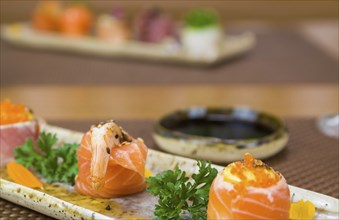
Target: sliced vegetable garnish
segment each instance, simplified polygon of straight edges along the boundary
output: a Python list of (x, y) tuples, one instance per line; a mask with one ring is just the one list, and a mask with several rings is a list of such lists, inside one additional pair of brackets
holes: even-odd
[(309, 201), (300, 200), (300, 201), (291, 204), (290, 209), (289, 215), (289, 219), (294, 220), (299, 220), (301, 219), (306, 220), (310, 220), (314, 218), (315, 212), (315, 207), (313, 203)]
[(37, 177), (33, 175), (33, 173), (26, 168), (20, 164), (14, 161), (7, 163), (6, 168), (7, 172), (10, 177), (14, 182), (19, 184), (25, 186), (32, 188), (41, 188), (44, 186), (43, 185)]
[(147, 168), (145, 168), (145, 178), (147, 178), (153, 176), (152, 172)]

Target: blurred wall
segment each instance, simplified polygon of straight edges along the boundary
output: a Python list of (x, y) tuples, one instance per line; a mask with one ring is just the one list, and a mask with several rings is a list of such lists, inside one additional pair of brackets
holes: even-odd
[[(217, 9), (220, 13), (222, 18), (225, 21), (242, 20), (261, 20), (284, 21), (292, 21), (306, 19), (329, 19), (338, 18), (338, 0), (326, 1), (327, 0), (310, 1), (298, 1), (282, 0), (284, 1), (268, 0), (264, 1), (260, 0), (228, 1), (230, 0), (218, 1), (197, 1), (189, 0), (185, 1), (167, 0), (139, 1), (131, 0), (119, 1), (97, 0), (88, 0), (91, 4), (96, 13), (108, 12), (109, 13), (114, 5), (124, 7), (128, 13), (133, 15), (134, 13), (143, 8), (151, 6), (158, 6), (167, 10), (176, 17), (182, 16), (184, 12), (191, 8), (198, 7), (209, 7)], [(38, 1), (36, 0), (0, 0), (1, 4), (1, 14), (0, 18), (1, 23), (24, 20), (28, 19), (34, 7)]]

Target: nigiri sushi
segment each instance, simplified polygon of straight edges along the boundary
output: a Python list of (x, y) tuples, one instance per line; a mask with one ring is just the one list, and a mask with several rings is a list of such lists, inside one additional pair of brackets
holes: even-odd
[(85, 195), (89, 195), (94, 197), (109, 198), (127, 195), (143, 191), (146, 186), (144, 175), (145, 173), (145, 166), (147, 155), (147, 148), (142, 139), (135, 139), (126, 132), (118, 125), (113, 121), (109, 121), (91, 128), (83, 137), (78, 152), (77, 151), (79, 172), (76, 178), (75, 187), (76, 191)]
[(171, 17), (159, 8), (153, 7), (154, 8), (149, 8), (143, 11), (138, 15), (136, 17), (134, 21), (134, 30), (137, 40), (146, 42), (155, 43), (159, 43), (163, 41), (167, 38), (172, 38), (175, 34), (174, 22)]
[(84, 4), (70, 4), (62, 11), (60, 16), (59, 17), (59, 29), (62, 35), (72, 37), (79, 37), (87, 35), (90, 30), (91, 26), (93, 22), (93, 17), (92, 13), (88, 7)]
[(32, 17), (32, 24), (33, 28), (37, 31), (43, 32), (50, 31), (57, 31), (58, 29), (58, 20), (62, 12), (62, 6), (61, 1), (53, 0), (45, 0), (43, 1), (39, 1), (36, 7), (33, 12)]
[(283, 176), (278, 172), (269, 167), (261, 161), (254, 159), (252, 155), (248, 154), (244, 154), (244, 161), (231, 163), (215, 178), (211, 186), (208, 205), (207, 216), (208, 219), (280, 219), (278, 220), (288, 219), (289, 215), (290, 199), (290, 194), (288, 186)]
[(125, 14), (123, 9), (121, 8), (114, 8), (112, 14), (103, 14), (98, 17), (96, 24), (96, 34), (99, 39), (110, 42), (118, 43), (122, 43), (127, 41), (130, 37), (131, 33), (130, 29), (127, 24)]
[(24, 143), (27, 138), (30, 138), (36, 141), (38, 137), (40, 127), (38, 122), (31, 111), (23, 104), (18, 104), (12, 103), (9, 99), (5, 99), (0, 102), (0, 166), (4, 166), (8, 161), (14, 160), (14, 156), (13, 152), (15, 148)]

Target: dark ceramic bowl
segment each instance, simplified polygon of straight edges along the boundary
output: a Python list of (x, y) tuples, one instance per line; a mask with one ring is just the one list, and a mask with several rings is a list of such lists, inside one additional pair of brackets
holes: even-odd
[(154, 130), (154, 137), (155, 141), (160, 148), (171, 153), (188, 157), (210, 160), (214, 162), (230, 162), (242, 159), (244, 153), (249, 152), (259, 159), (264, 159), (276, 154), (283, 149), (288, 140), (288, 134), (282, 120), (275, 116), (265, 113), (242, 107), (230, 108), (219, 108), (194, 107), (177, 111), (163, 117), (156, 123)]

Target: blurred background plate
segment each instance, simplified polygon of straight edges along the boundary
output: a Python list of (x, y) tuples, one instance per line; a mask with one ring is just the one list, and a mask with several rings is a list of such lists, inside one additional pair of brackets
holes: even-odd
[(289, 136), (282, 120), (275, 116), (263, 112), (259, 112), (245, 107), (223, 108), (193, 107), (188, 109), (176, 111), (165, 116), (160, 119), (155, 126), (154, 137), (155, 141), (160, 148), (168, 152), (184, 156), (209, 160), (220, 163), (240, 160), (246, 152), (253, 154), (256, 158), (264, 159), (274, 155), (284, 148), (288, 140)]
[(246, 32), (235, 35), (226, 35), (225, 39), (220, 49), (220, 53), (214, 57), (195, 57), (190, 55), (173, 40), (166, 41), (162, 43), (150, 43), (138, 41), (129, 41), (121, 43), (109, 42), (103, 41), (96, 38), (88, 36), (84, 37), (67, 37), (53, 33), (41, 33), (32, 29), (29, 23), (15, 23), (1, 26), (1, 37), (8, 42), (16, 45), (39, 49), (43, 49), (72, 52), (107, 57), (118, 57), (131, 58), (159, 62), (170, 62), (202, 66), (207, 66), (219, 63), (239, 56), (247, 52), (252, 49), (256, 42), (255, 35), (251, 32)]

